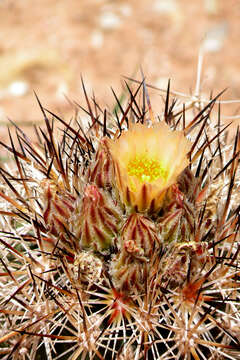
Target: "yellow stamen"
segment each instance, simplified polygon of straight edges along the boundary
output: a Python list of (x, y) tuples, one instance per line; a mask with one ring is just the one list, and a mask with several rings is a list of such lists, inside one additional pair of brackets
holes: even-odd
[(146, 154), (142, 154), (144, 155), (137, 155), (129, 161), (127, 168), (128, 175), (137, 177), (140, 182), (145, 183), (150, 183), (160, 178), (166, 180), (167, 176), (167, 172), (161, 164), (159, 160), (148, 157)]

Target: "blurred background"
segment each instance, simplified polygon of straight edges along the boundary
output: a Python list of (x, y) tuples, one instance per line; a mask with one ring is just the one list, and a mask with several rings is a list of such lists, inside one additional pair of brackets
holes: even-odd
[[(31, 133), (33, 123), (41, 124), (42, 116), (33, 94), (34, 89), (44, 106), (66, 119), (70, 119), (73, 109), (66, 98), (82, 103), (81, 74), (90, 93), (94, 91), (97, 101), (102, 105), (115, 103), (110, 88), (114, 88), (117, 94), (122, 92), (123, 75), (141, 80), (140, 65), (143, 69), (148, 83), (161, 88), (166, 88), (168, 79), (171, 78), (171, 89), (188, 94), (195, 92), (198, 56), (200, 47), (204, 53), (203, 69), (201, 80), (201, 93), (208, 98), (211, 91), (215, 94), (227, 87), (228, 89), (223, 98), (231, 100), (240, 98), (240, 1), (236, 0), (121, 0), (0, 0), (0, 141), (6, 140), (8, 117), (21, 125), (26, 133)], [(227, 120), (229, 116), (238, 115), (238, 101), (224, 105), (223, 115)], [(162, 109), (161, 97), (163, 93), (158, 92), (154, 105), (156, 112)], [(235, 124), (239, 121), (236, 116)]]

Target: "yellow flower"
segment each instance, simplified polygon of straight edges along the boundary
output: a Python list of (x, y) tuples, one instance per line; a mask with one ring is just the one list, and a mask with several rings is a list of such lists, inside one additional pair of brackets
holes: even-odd
[(122, 202), (133, 207), (139, 211), (155, 211), (160, 208), (165, 192), (172, 184), (176, 183), (178, 175), (188, 166), (189, 162), (187, 155), (191, 147), (190, 141), (186, 139), (182, 131), (172, 131), (165, 122), (161, 122), (151, 127), (147, 127), (146, 125), (138, 124), (133, 125), (130, 130), (124, 133), (116, 140), (108, 140), (108, 144), (110, 153), (114, 162), (116, 175), (117, 186)]

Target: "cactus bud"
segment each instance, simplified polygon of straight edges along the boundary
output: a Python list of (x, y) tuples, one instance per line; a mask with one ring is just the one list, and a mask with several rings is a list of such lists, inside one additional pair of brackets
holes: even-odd
[(107, 192), (104, 192), (94, 184), (88, 184), (85, 189), (83, 198), (78, 205), (80, 207), (80, 211), (77, 207), (77, 211), (72, 220), (72, 223), (76, 231), (75, 235), (80, 241), (80, 247), (84, 249), (89, 248), (97, 252), (108, 252), (113, 245), (114, 247), (114, 240), (117, 234), (120, 224), (120, 211), (117, 205)]

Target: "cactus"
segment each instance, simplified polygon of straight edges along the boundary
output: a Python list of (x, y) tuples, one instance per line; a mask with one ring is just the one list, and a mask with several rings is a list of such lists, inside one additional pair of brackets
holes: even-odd
[[(118, 101), (119, 112), (112, 113), (91, 102), (84, 89), (90, 126), (84, 130), (79, 124), (75, 127), (51, 112), (44, 109), (38, 99), (46, 124), (47, 131), (39, 130), (39, 143), (35, 144), (16, 126), (18, 146), (14, 144), (10, 133), (11, 146), (3, 145), (13, 156), (15, 163), (13, 171), (1, 166), (0, 201), (1, 222), (0, 295), (0, 359), (68, 359), (72, 360), (83, 359), (165, 359), (240, 359), (239, 272), (239, 208), (238, 201), (240, 140), (238, 129), (231, 149), (224, 142), (227, 126), (222, 126), (219, 118), (215, 127), (210, 126), (210, 118), (218, 95), (192, 116), (184, 108), (175, 112), (176, 100), (169, 107), (169, 87), (167, 93), (164, 114), (158, 117), (153, 116), (146, 85), (143, 80), (135, 92), (128, 87), (130, 97), (126, 107)], [(53, 125), (57, 121), (64, 126), (62, 138), (57, 143)], [(137, 99), (140, 91), (144, 92), (142, 104)], [(145, 95), (148, 106), (146, 110)]]

